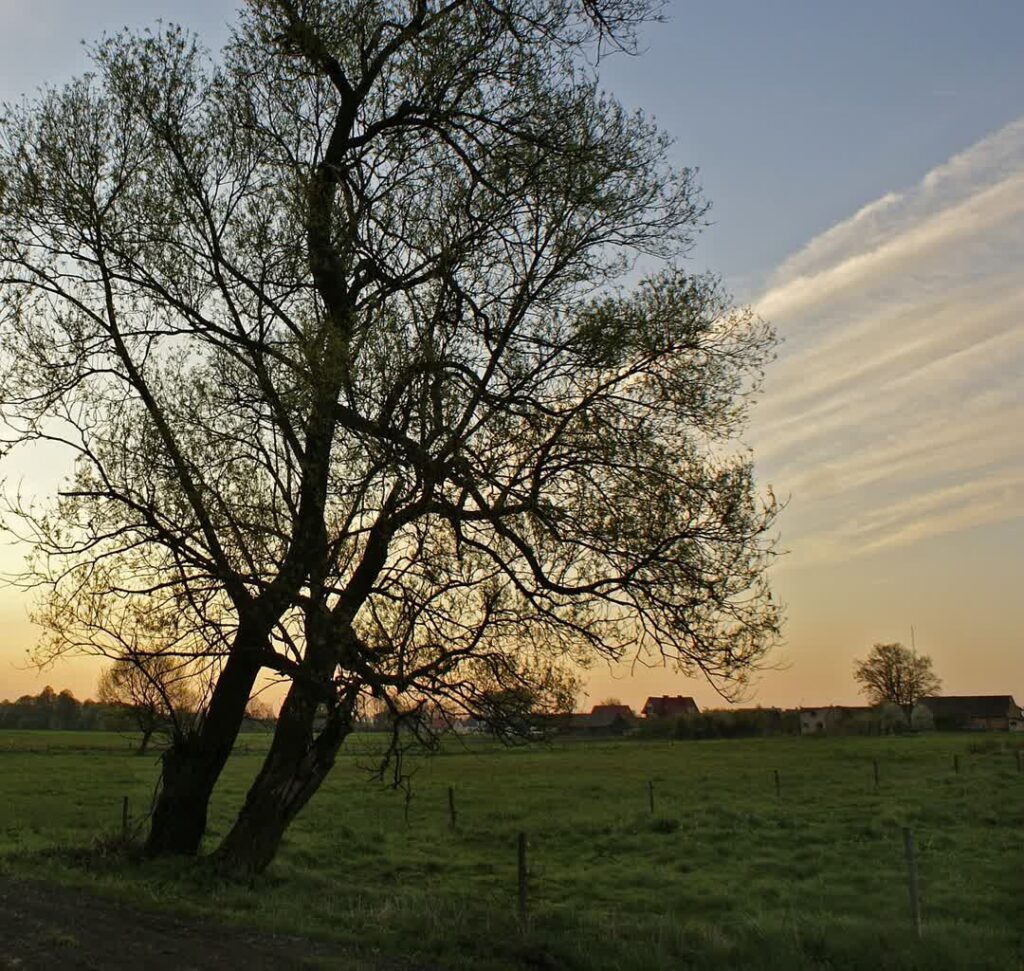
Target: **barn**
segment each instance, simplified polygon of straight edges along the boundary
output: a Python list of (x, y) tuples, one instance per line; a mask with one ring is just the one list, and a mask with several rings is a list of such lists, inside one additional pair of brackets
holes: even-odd
[(919, 700), (919, 706), (929, 712), (937, 729), (962, 729), (978, 731), (1024, 731), (1024, 713), (1011, 695), (987, 695), (983, 696), (942, 696), (924, 697)]

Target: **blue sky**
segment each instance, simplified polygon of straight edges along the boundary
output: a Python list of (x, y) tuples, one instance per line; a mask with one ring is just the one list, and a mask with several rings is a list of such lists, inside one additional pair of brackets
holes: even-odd
[[(1016, 2), (737, 2), (669, 2), (669, 21), (644, 32), (642, 57), (608, 59), (601, 68), (605, 84), (628, 104), (648, 109), (676, 139), (675, 161), (699, 167), (714, 220), (691, 256), (695, 268), (719, 271), (731, 289), (774, 322), (785, 340), (748, 438), (757, 455), (760, 477), (791, 500), (781, 522), (782, 546), (791, 551), (777, 569), (776, 587), (790, 610), (786, 644), (777, 658), (787, 669), (765, 675), (756, 700), (784, 704), (854, 700), (850, 663), (875, 641), (908, 639), (911, 623), (951, 692), (1024, 693), (1024, 607), (1017, 591), (1024, 564), (1024, 404), (1019, 387), (1024, 358), (1024, 74), (1024, 4)], [(79, 41), (128, 24), (138, 28), (161, 17), (190, 25), (217, 47), (235, 6), (223, 0), (93, 0), (0, 0), (0, 100), (83, 70), (86, 62)], [(638, 705), (646, 693), (685, 692), (708, 704), (715, 696), (700, 683), (656, 671), (595, 672), (591, 698), (612, 694)], [(7, 649), (11, 659), (29, 642), (23, 604), (0, 600), (0, 621), (17, 634)], [(0, 669), (0, 696), (36, 686), (35, 676)], [(86, 668), (72, 667), (45, 677), (87, 694)]]
[[(644, 31), (642, 57), (608, 59), (604, 72), (607, 85), (627, 103), (648, 108), (677, 139), (676, 156), (681, 163), (701, 166), (703, 186), (714, 205), (712, 226), (697, 249), (695, 261), (725, 275), (740, 296), (750, 297), (765, 274), (814, 236), (891, 189), (909, 185), (934, 166), (1024, 113), (1024, 4), (1010, 0), (867, 0), (856, 3), (784, 0), (668, 0), (666, 22)], [(126, 24), (140, 28), (160, 18), (189, 25), (218, 47), (236, 5), (226, 0), (0, 0), (0, 99), (9, 99), (50, 79), (67, 77), (87, 64), (79, 42)]]
[(928, 170), (1024, 112), (1024, 4), (1004, 0), (954, 3), (937, 0), (868, 0), (856, 3), (824, 2), (703, 0), (668, 3), (669, 23), (646, 31), (644, 57), (612, 62), (606, 74), (610, 86), (630, 103), (646, 106), (677, 139), (678, 159), (702, 167), (702, 182), (713, 205), (713, 222), (696, 256), (750, 296), (760, 278), (809, 239), (886, 192), (913, 183)]

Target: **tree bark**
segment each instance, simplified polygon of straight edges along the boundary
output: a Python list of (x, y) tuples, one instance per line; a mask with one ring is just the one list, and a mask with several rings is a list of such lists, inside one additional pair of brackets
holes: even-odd
[(205, 719), (196, 735), (176, 737), (163, 756), (161, 786), (153, 811), (146, 849), (148, 856), (196, 855), (206, 828), (208, 805), (214, 787), (234, 745), (260, 665), (257, 648), (261, 642), (240, 627), (234, 645), (215, 688)]
[(313, 724), (321, 694), (313, 685), (295, 681), (282, 708), (271, 749), (258, 776), (251, 786), (243, 808), (215, 855), (218, 868), (231, 875), (243, 877), (261, 873), (274, 859), (286, 829), (317, 790), (334, 764), (337, 752), (350, 731), (355, 694), (338, 702), (322, 731), (314, 737)]
[[(245, 805), (216, 853), (217, 866), (224, 872), (237, 876), (247, 876), (262, 872), (274, 858), (287, 828), (316, 791), (333, 766), (339, 748), (351, 730), (352, 718), (359, 687), (354, 681), (338, 695), (332, 677), (337, 667), (337, 645), (333, 642), (330, 616), (322, 604), (306, 612), (307, 652), (302, 673), (293, 680), (280, 712), (272, 744), (261, 770), (248, 792)], [(315, 720), (320, 703), (326, 700), (329, 704), (326, 724), (318, 735), (314, 734)]]

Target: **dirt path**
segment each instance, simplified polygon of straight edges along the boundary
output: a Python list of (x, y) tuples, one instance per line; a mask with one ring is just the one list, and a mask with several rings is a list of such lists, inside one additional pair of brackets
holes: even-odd
[(89, 895), (68, 887), (0, 877), (0, 970), (73, 969), (77, 971), (138, 971), (205, 971), (209, 969), (240, 969), (244, 970), (324, 968), (349, 971), (380, 971), (400, 965), (375, 963), (339, 953), (326, 944), (305, 939), (255, 933), (206, 921), (138, 910), (110, 899)]

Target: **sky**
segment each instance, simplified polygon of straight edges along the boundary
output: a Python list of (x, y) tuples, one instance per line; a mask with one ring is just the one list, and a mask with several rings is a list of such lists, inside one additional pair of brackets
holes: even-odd
[[(774, 324), (782, 341), (745, 440), (754, 450), (759, 480), (788, 502), (778, 524), (780, 555), (772, 568), (773, 589), (787, 608), (783, 642), (754, 683), (745, 703), (782, 706), (857, 702), (852, 664), (876, 642), (902, 641), (931, 656), (948, 693), (1014, 693), (1024, 702), (1024, 401), (1024, 74), (1024, 5), (1003, 0), (870, 0), (856, 4), (743, 0), (675, 0), (666, 5), (667, 22), (644, 31), (641, 56), (609, 58), (601, 65), (602, 83), (628, 105), (647, 109), (674, 138), (673, 161), (698, 168), (713, 220), (690, 256), (694, 271), (715, 270), (734, 294)], [(139, 29), (161, 17), (196, 29), (214, 50), (223, 39), (235, 5), (225, 0), (32, 0), (0, 0), (0, 100), (14, 99), (48, 81), (62, 82), (88, 65), (80, 42), (128, 25)], [(34, 637), (23, 596), (0, 590), (0, 697), (12, 697), (51, 683), (85, 697), (94, 689), (96, 662), (73, 661), (41, 674), (25, 667), (24, 656)], [(586, 705), (613, 696), (639, 708), (647, 694), (689, 694), (705, 707), (723, 703), (703, 680), (640, 665), (590, 671)]]

